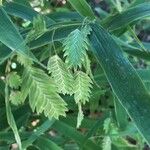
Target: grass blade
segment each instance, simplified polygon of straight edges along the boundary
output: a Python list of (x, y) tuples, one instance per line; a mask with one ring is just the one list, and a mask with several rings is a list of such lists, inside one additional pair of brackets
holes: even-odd
[(91, 27), (93, 31), (93, 33), (90, 38), (91, 43), (93, 48), (93, 51), (98, 61), (101, 65), (103, 68), (109, 82), (113, 90), (122, 106), (123, 106), (131, 118), (135, 123), (138, 130), (142, 135), (144, 137), (148, 144), (150, 144), (150, 127), (149, 129), (150, 123), (150, 96), (147, 91), (143, 83), (135, 70), (128, 60), (124, 57), (120, 48), (115, 42), (109, 33), (102, 28), (102, 27), (97, 24), (92, 24)]
[(135, 25), (135, 21), (142, 19), (146, 17), (149, 17), (150, 15), (150, 2), (145, 2), (145, 3), (137, 5), (138, 6), (132, 7), (124, 11), (119, 14), (115, 15), (111, 17), (107, 20), (106, 21), (104, 24), (104, 26), (108, 26), (106, 27), (110, 30), (115, 30), (119, 28), (124, 27), (134, 22)]
[(24, 149), (25, 149), (29, 146), (37, 139), (42, 135), (40, 134), (42, 134), (47, 130), (54, 124), (55, 120), (53, 119), (54, 120), (49, 120), (49, 119), (43, 123), (39, 128), (37, 128), (36, 132), (35, 132), (31, 135), (29, 136), (27, 140), (22, 143)]
[(20, 137), (18, 131), (14, 118), (13, 113), (12, 115), (11, 108), (9, 102), (9, 91), (7, 83), (6, 82), (5, 89), (5, 99), (6, 111), (8, 123), (13, 131), (14, 133), (15, 138), (17, 143), (20, 150), (22, 150), (22, 146)]
[[(5, 3), (3, 8), (4, 8), (5, 11), (9, 14), (23, 19), (28, 20), (32, 22), (34, 18), (38, 16), (39, 14), (38, 12), (34, 11), (35, 10), (31, 8), (21, 4), (13, 2), (8, 2), (10, 3)], [(54, 23), (54, 21), (48, 17), (44, 17), (47, 23), (50, 24)]]
[(50, 139), (43, 137), (39, 137), (41, 138), (38, 138), (34, 144), (35, 145), (39, 147), (37, 148), (40, 148), (42, 150), (49, 150), (47, 149), (54, 150), (62, 150), (62, 148), (60, 147), (52, 141)]
[(56, 121), (53, 126), (53, 128), (65, 135), (74, 140), (78, 143), (77, 144), (81, 145), (79, 146), (85, 148), (86, 150), (90, 150), (92, 149), (97, 150), (101, 150), (101, 148), (92, 141), (88, 139), (88, 140), (85, 141), (85, 137), (80, 133), (76, 131), (76, 129), (60, 121)]

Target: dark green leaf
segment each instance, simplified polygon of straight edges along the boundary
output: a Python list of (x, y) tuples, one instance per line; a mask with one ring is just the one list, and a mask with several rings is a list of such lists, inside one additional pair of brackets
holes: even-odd
[(16, 51), (27, 54), (28, 48), (26, 46), (24, 41), (19, 32), (10, 19), (3, 8), (1, 6), (0, 8), (0, 34), (1, 32), (0, 37), (0, 41), (8, 47), (13, 51)]
[(110, 34), (100, 26), (96, 24), (92, 24), (91, 27), (93, 31), (93, 33), (91, 37), (90, 38), (91, 43), (93, 47), (93, 51), (99, 63), (100, 63), (103, 68), (109, 82), (113, 90), (121, 104), (125, 109), (131, 118), (135, 123), (137, 128), (141, 134), (142, 134), (146, 141), (150, 144), (150, 133), (149, 135), (150, 130), (149, 125), (150, 127), (150, 108), (149, 110), (150, 104), (150, 97), (143, 83), (136, 72), (132, 65), (130, 63), (124, 56), (120, 48), (115, 42), (112, 38)]
[[(3, 9), (4, 7), (4, 9), (8, 14), (16, 16), (26, 20), (28, 20), (32, 22), (34, 18), (38, 16), (39, 14), (38, 12), (34, 11), (35, 10), (31, 8), (21, 4), (12, 2), (8, 2), (10, 3), (5, 3)], [(47, 17), (44, 17), (47, 23), (47, 24), (51, 24), (55, 22), (51, 19)]]
[(79, 12), (80, 15), (91, 18), (92, 19), (96, 18), (95, 17), (94, 14), (92, 10), (86, 1), (87, 0), (68, 0), (77, 12)]
[(84, 150), (92, 150), (90, 149), (98, 150), (102, 150), (100, 149), (102, 148), (97, 145), (92, 141), (88, 139), (89, 140), (85, 141), (85, 137), (75, 129), (64, 123), (60, 121), (56, 121), (53, 126), (54, 130), (55, 129), (66, 136), (76, 141), (80, 146), (81, 147), (86, 149)]
[(111, 30), (115, 30), (119, 28), (127, 26), (127, 25), (136, 21), (144, 18), (150, 16), (150, 4), (149, 2), (145, 2), (145, 3), (137, 5), (138, 6), (132, 7), (122, 12), (121, 13), (108, 18), (104, 24), (105, 28), (107, 26), (108, 29)]

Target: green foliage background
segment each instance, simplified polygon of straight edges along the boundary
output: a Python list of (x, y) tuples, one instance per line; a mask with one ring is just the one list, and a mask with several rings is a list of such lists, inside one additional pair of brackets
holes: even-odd
[[(143, 0), (107, 0), (100, 2), (81, 0), (70, 0), (66, 1), (46, 0), (33, 1), (21, 0), (14, 0), (13, 2), (5, 1), (1, 1), (0, 12), (0, 150), (14, 149), (25, 150), (76, 150), (80, 149), (91, 150), (143, 150), (150, 145), (150, 97), (149, 93), (150, 87), (150, 69), (149, 65), (150, 51), (149, 35), (150, 27), (150, 2)], [(146, 36), (146, 38), (141, 38), (142, 31)]]

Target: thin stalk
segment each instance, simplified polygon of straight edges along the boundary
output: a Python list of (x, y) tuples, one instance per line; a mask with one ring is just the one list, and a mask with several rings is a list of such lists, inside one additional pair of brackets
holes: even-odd
[(11, 62), (9, 59), (6, 66), (6, 72), (5, 70), (6, 74), (5, 89), (5, 101), (6, 109), (7, 121), (14, 134), (14, 136), (19, 148), (19, 150), (23, 150), (22, 148), (21, 139), (19, 135), (19, 134), (15, 120), (13, 115), (11, 109), (9, 102), (9, 91), (8, 80), (8, 76), (7, 76), (10, 71), (10, 66)]
[(133, 30), (129, 25), (128, 28), (129, 31), (132, 35), (141, 48), (145, 51), (147, 51), (143, 44), (142, 43), (137, 36)]

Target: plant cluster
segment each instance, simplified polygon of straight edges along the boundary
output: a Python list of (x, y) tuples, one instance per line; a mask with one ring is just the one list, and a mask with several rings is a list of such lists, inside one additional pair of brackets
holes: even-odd
[[(91, 150), (142, 150), (150, 145), (150, 97), (149, 93), (150, 85), (150, 66), (149, 68), (150, 45), (148, 35), (146, 39), (136, 36), (144, 31), (149, 32), (150, 10), (150, 2), (137, 0), (132, 1), (124, 0), (106, 0), (100, 3), (92, 1), (81, 0), (55, 1), (40, 0), (34, 1), (20, 0), (15, 0), (12, 2), (4, 1), (0, 1), (0, 149), (39, 150), (76, 150), (80, 149)], [(103, 4), (106, 8), (101, 7)]]

